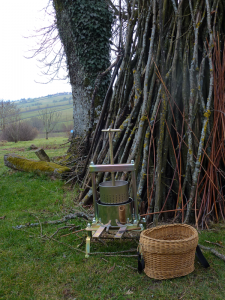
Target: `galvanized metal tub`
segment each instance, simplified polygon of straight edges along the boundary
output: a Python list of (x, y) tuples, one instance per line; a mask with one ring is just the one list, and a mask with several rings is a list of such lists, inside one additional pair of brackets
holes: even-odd
[(130, 223), (132, 219), (133, 204), (133, 200), (132, 198), (128, 198), (130, 199), (124, 203), (114, 204), (113, 205), (109, 204), (105, 204), (100, 201), (97, 202), (98, 208), (98, 217), (101, 218), (101, 223), (105, 224), (109, 222), (110, 219), (111, 221), (111, 225), (113, 226), (117, 226), (116, 221), (117, 219), (119, 223), (120, 221), (120, 212), (121, 208), (124, 208), (125, 212), (125, 220), (127, 220), (129, 218)]
[(100, 199), (101, 203), (110, 204), (124, 203), (124, 202), (128, 201), (129, 198), (128, 193), (128, 183), (127, 181), (117, 180), (119, 181), (115, 181), (115, 186), (112, 185), (112, 181), (106, 181), (99, 184), (100, 190)]

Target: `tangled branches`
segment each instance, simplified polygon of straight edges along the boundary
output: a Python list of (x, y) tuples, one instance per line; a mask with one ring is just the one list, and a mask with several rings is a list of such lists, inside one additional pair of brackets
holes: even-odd
[[(121, 132), (115, 134), (113, 138), (114, 157), (115, 163), (130, 163), (131, 160), (135, 160), (137, 174), (138, 196), (141, 213), (149, 215), (148, 220), (157, 224), (161, 210), (169, 210), (180, 209), (181, 213), (174, 215), (183, 222), (188, 222), (195, 218), (197, 224), (206, 222), (209, 217), (218, 220), (225, 215), (224, 190), (224, 123), (225, 119), (224, 94), (225, 48), (222, 39), (225, 26), (224, 20), (225, 6), (222, 0), (202, 0), (160, 1), (153, 0), (143, 1), (134, 0), (127, 10), (127, 21), (126, 38), (123, 50), (124, 55), (112, 93), (106, 104), (106, 108), (93, 135), (97, 138), (93, 140), (86, 167), (83, 171), (83, 191), (80, 196), (81, 203), (87, 203), (91, 198), (90, 179), (87, 167), (91, 160), (98, 164), (107, 163), (109, 159), (108, 138), (105, 133), (101, 133), (101, 129), (111, 127), (120, 128)], [(99, 173), (95, 183), (110, 179), (110, 174)], [(115, 179), (127, 179), (131, 184), (131, 179), (127, 173), (117, 173)], [(166, 213), (164, 217), (172, 217), (171, 213)], [(219, 37), (215, 40), (217, 32)]]

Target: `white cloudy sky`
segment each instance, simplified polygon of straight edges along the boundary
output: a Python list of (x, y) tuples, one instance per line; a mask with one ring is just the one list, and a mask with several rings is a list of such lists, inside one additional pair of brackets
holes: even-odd
[(54, 81), (48, 84), (42, 84), (34, 82), (47, 82), (49, 79), (41, 74), (40, 63), (38, 63), (37, 58), (27, 59), (23, 56), (31, 55), (27, 52), (36, 46), (36, 38), (28, 39), (24, 38), (24, 36), (30, 36), (34, 35), (34, 30), (39, 29), (48, 24), (51, 24), (52, 20), (48, 15), (47, 17), (43, 9), (47, 6), (49, 0), (8, 0), (6, 1), (1, 1), (0, 20), (0, 36), (1, 40), (0, 51), (0, 99), (9, 100), (17, 100), (23, 98), (31, 98), (43, 96), (60, 92), (71, 92), (71, 88), (68, 81)]

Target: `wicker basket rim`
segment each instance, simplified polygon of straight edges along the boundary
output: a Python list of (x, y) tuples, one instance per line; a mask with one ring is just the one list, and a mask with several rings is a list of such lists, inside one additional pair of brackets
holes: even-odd
[[(176, 242), (176, 243), (180, 241), (185, 242), (189, 241), (197, 237), (198, 237), (198, 233), (197, 233), (196, 229), (189, 225), (185, 224), (172, 224), (168, 225), (163, 225), (156, 227), (148, 229), (147, 229), (141, 233), (142, 236), (147, 239), (153, 241), (160, 241), (160, 243), (172, 243)], [(189, 228), (192, 232), (194, 234), (189, 237), (184, 239), (169, 240), (157, 239), (144, 235), (146, 234), (144, 234), (147, 230), (148, 232), (150, 231), (159, 230), (164, 227), (175, 227), (173, 226), (182, 227), (180, 228), (184, 227)]]

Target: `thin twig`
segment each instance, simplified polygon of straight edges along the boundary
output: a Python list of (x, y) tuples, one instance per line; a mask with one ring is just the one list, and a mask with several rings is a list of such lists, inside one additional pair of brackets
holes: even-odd
[[(84, 231), (86, 229), (80, 229), (82, 230), (78, 230), (70, 233), (69, 234), (61, 235), (61, 237), (69, 236), (69, 235), (73, 234)], [(79, 227), (78, 225), (77, 227)]]
[(57, 234), (60, 230), (69, 228), (73, 227), (71, 228), (77, 228), (81, 226), (77, 226), (71, 225), (73, 226), (65, 226), (58, 228), (56, 232), (51, 235), (50, 238), (51, 238)]
[(204, 250), (207, 250), (211, 252), (216, 256), (222, 260), (225, 261), (225, 256), (222, 254), (216, 251), (215, 249), (201, 245), (199, 243), (200, 248)]
[(42, 237), (43, 236), (43, 232), (42, 225), (39, 218), (37, 217), (39, 216), (37, 216), (33, 213), (30, 214), (33, 215), (38, 221), (40, 226), (41, 236)]
[[(42, 222), (41, 224), (49, 225), (49, 224), (52, 225), (63, 223), (68, 221), (72, 219), (76, 219), (77, 217), (81, 217), (86, 219), (89, 220), (92, 218), (87, 214), (82, 212), (77, 212), (72, 214), (72, 213), (65, 216), (63, 218), (59, 220), (49, 221)], [(29, 227), (33, 227), (41, 225), (39, 224), (41, 223), (27, 223), (29, 224), (13, 226), (13, 228), (18, 229)]]
[(131, 250), (127, 250), (115, 252), (93, 252), (89, 254), (94, 255), (98, 255), (100, 254), (103, 255), (101, 254), (106, 255), (110, 255), (122, 253), (137, 252), (137, 249), (129, 249)]
[(137, 271), (137, 268), (135, 268), (131, 266), (127, 265), (125, 266), (115, 265), (120, 268), (131, 269)]
[(108, 261), (106, 259), (102, 258), (101, 257), (102, 260), (108, 263)]
[(105, 256), (109, 257), (112, 256), (125, 257), (137, 257), (137, 255), (120, 255), (114, 254), (110, 255), (106, 254)]
[(65, 142), (67, 143), (60, 144), (60, 146), (70, 143), (70, 141)]
[(214, 244), (215, 245), (223, 248), (225, 247), (221, 245), (221, 244), (209, 241), (205, 240), (206, 243)]
[(79, 248), (85, 243), (85, 240), (81, 240), (83, 241), (76, 247)]
[(108, 247), (107, 243), (103, 240), (100, 238), (97, 240), (100, 241), (104, 246)]
[(48, 240), (50, 241), (54, 241), (58, 243), (68, 247), (69, 248), (75, 251), (82, 252), (80, 253), (85, 253), (85, 252), (79, 249), (75, 248), (69, 244), (64, 243), (57, 240), (56, 239), (47, 237)]
[(46, 190), (50, 192), (57, 193), (59, 192), (57, 191), (58, 192), (50, 190), (42, 186), (39, 186)]

